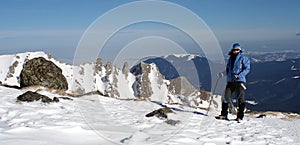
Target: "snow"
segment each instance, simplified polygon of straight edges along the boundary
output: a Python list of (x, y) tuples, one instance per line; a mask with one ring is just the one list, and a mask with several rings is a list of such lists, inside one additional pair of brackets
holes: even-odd
[[(192, 102), (202, 100), (194, 100), (195, 96), (178, 96), (170, 94), (166, 91), (168, 82), (159, 80), (157, 68), (153, 63), (150, 71), (149, 76), (153, 93), (149, 101), (135, 101), (133, 86), (136, 78), (130, 72), (127, 77), (118, 69), (114, 69), (117, 73), (117, 89), (120, 95), (118, 99), (106, 97), (99, 95), (84, 95), (80, 97), (63, 96), (81, 90), (85, 93), (97, 90), (103, 93), (111, 82), (106, 82), (101, 80), (105, 75), (106, 68), (102, 66), (102, 71), (95, 73), (95, 63), (90, 63), (74, 66), (57, 61), (43, 52), (27, 52), (14, 55), (0, 55), (0, 80), (3, 85), (19, 86), (19, 82), (18, 77), (26, 60), (38, 57), (43, 57), (50, 60), (62, 69), (62, 73), (66, 77), (69, 87), (64, 95), (51, 92), (47, 89), (42, 87), (31, 87), (20, 89), (8, 88), (0, 85), (0, 145), (17, 145), (21, 144), (40, 145), (96, 145), (103, 144), (107, 145), (122, 144), (138, 145), (143, 144), (182, 145), (199, 144), (208, 145), (231, 144), (229, 145), (243, 144), (260, 145), (271, 144), (278, 145), (285, 144), (294, 145), (299, 144), (300, 140), (299, 134), (300, 126), (299, 114), (290, 114), (266, 112), (267, 116), (264, 118), (256, 118), (258, 114), (246, 114), (245, 118), (242, 122), (217, 120), (213, 117), (220, 113), (220, 108), (221, 100), (220, 96), (214, 96), (214, 100), (218, 103), (209, 112), (208, 111), (177, 104), (184, 104), (182, 100), (188, 101), (186, 103), (192, 106), (198, 106)], [(38, 101), (29, 103), (21, 102), (16, 102), (16, 97), (29, 90), (36, 91), (51, 98), (56, 97), (68, 97), (73, 100), (60, 99), (59, 103), (52, 103), (46, 104)], [(171, 107), (174, 113), (168, 114), (168, 120), (179, 121), (181, 122), (175, 125), (166, 124), (167, 119), (162, 119), (155, 117), (145, 117), (146, 114), (165, 106)], [(208, 106), (208, 102), (204, 100), (200, 107), (204, 108)], [(235, 115), (229, 115), (229, 119), (235, 119)], [(114, 76), (110, 75), (109, 77), (111, 81)], [(176, 104), (163, 104), (168, 102)]]
[(291, 78), (298, 79), (300, 78), (300, 76), (295, 76)]
[(257, 105), (258, 103), (252, 100), (253, 101), (247, 100), (246, 103), (253, 105)]
[[(7, 145), (29, 144), (34, 145), (55, 145), (59, 144), (66, 145), (80, 145), (87, 144), (91, 145), (104, 144), (158, 144), (169, 145), (178, 144), (182, 145), (195, 144), (229, 144), (233, 145), (240, 144), (262, 145), (269, 144), (299, 144), (300, 140), (299, 136), (300, 126), (300, 120), (284, 120), (279, 117), (273, 116), (262, 118), (255, 118), (255, 116), (246, 116), (244, 120), (240, 123), (233, 121), (214, 120), (214, 116), (219, 112), (210, 112), (208, 116), (205, 116), (206, 111), (178, 105), (168, 105), (175, 112), (168, 115), (168, 119), (179, 120), (181, 123), (174, 125), (165, 124), (165, 120), (155, 117), (145, 117), (145, 114), (162, 107), (161, 104), (145, 101), (121, 100), (95, 95), (84, 96), (79, 98), (70, 97), (74, 100), (68, 100), (60, 99), (60, 102), (56, 103), (45, 104), (38, 101), (29, 103), (16, 103), (16, 97), (26, 91), (4, 87), (0, 86), (0, 144)], [(52, 97), (67, 97), (45, 91), (38, 92)], [(234, 119), (235, 115), (230, 115), (229, 118)]]
[(166, 100), (168, 93), (167, 85), (165, 83), (161, 82), (159, 82), (158, 78), (159, 76), (158, 71), (159, 73), (158, 69), (154, 63), (149, 64), (151, 65), (151, 70), (149, 75), (150, 83), (151, 81), (151, 86), (153, 93), (150, 98), (151, 98), (151, 101), (165, 102), (168, 100)]
[(136, 98), (134, 96), (134, 92), (132, 88), (133, 85), (135, 80), (135, 76), (130, 73), (128, 74), (127, 79), (125, 75), (120, 72), (119, 73), (119, 74), (117, 78), (118, 80), (118, 91), (120, 95), (120, 99), (132, 99)]

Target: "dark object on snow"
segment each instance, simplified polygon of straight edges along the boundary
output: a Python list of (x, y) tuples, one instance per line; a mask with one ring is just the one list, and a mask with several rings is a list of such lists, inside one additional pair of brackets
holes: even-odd
[(20, 86), (21, 88), (25, 87), (38, 85), (39, 86), (43, 86), (49, 88), (61, 90), (67, 90), (68, 88), (68, 84), (66, 79), (62, 73), (62, 70), (52, 62), (47, 60), (42, 57), (38, 57), (40, 58), (35, 58), (27, 61), (24, 65), (20, 75)]
[(159, 118), (167, 118), (167, 113), (175, 113), (170, 109), (172, 108), (167, 107), (165, 108), (161, 108), (153, 111), (147, 114), (146, 113), (146, 117), (151, 117), (155, 116)]
[(73, 99), (68, 97), (59, 97), (60, 99), (69, 100), (73, 101)]
[(40, 94), (35, 92), (29, 91), (28, 91), (23, 94), (17, 97), (18, 102), (19, 101), (30, 102), (37, 101), (41, 100), (43, 103), (58, 102), (59, 102), (59, 99), (56, 97), (53, 98), (53, 100), (47, 96), (43, 95)]
[(153, 111), (147, 114), (146, 113), (146, 117), (151, 117), (155, 116), (161, 119), (166, 119), (168, 120), (163, 121), (167, 124), (175, 126), (177, 124), (181, 122), (179, 120), (175, 120), (169, 119), (168, 118), (167, 114), (170, 113), (174, 113), (171, 108), (167, 107), (163, 108), (161, 108)]
[(175, 126), (177, 124), (181, 122), (179, 120), (175, 120), (169, 119), (165, 121), (166, 124), (167, 122), (167, 124)]
[(59, 102), (59, 98), (58, 97), (54, 97), (52, 101), (53, 102)]
[(229, 122), (229, 120), (227, 116), (219, 115), (220, 116), (215, 116), (216, 119), (223, 120), (228, 120)]
[(266, 117), (266, 114), (261, 114), (257, 117), (255, 118), (262, 118)]

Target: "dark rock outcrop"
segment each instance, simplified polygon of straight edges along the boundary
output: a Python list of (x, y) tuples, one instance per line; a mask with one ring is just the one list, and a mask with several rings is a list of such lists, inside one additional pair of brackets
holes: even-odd
[(165, 108), (161, 108), (153, 111), (145, 115), (147, 117), (151, 117), (155, 116), (159, 118), (167, 118), (167, 114), (170, 113), (175, 113), (170, 109), (172, 108), (167, 107)]
[(117, 88), (119, 87), (117, 85), (118, 81), (117, 77), (118, 75), (118, 71), (120, 71), (116, 68), (118, 67), (112, 66), (114, 65), (110, 62), (106, 62), (108, 63), (105, 65), (106, 72), (105, 73), (105, 77), (102, 78), (102, 81), (106, 83), (107, 83), (106, 89), (104, 93), (104, 94), (113, 98), (118, 98), (120, 95)]
[(141, 62), (135, 66), (132, 68), (131, 68), (130, 72), (136, 76), (136, 80), (134, 85), (136, 90), (136, 92), (135, 96), (139, 98), (144, 99), (148, 98), (154, 93), (151, 86), (150, 78), (149, 73), (150, 75), (151, 71), (156, 69), (158, 71), (157, 78), (157, 83), (161, 85), (163, 84), (164, 77), (160, 73), (158, 70), (158, 69), (155, 64), (148, 64), (144, 62)]
[(42, 57), (38, 57), (40, 58), (35, 58), (27, 61), (24, 65), (20, 75), (20, 88), (25, 87), (38, 85), (39, 86), (43, 86), (49, 88), (61, 90), (67, 90), (68, 88), (68, 84), (66, 79), (62, 73), (62, 70), (52, 62), (47, 60)]
[(41, 100), (41, 102), (46, 103), (55, 102), (59, 102), (59, 99), (56, 97), (55, 97), (52, 99), (47, 96), (43, 95), (40, 94), (35, 92), (29, 91), (28, 91), (23, 94), (17, 97), (17, 101), (30, 102), (37, 101)]
[(167, 124), (175, 126), (177, 124), (181, 122), (178, 120), (168, 119), (168, 118), (167, 114), (170, 113), (174, 113), (176, 112), (172, 111), (172, 109), (168, 107), (164, 107), (166, 108), (161, 108), (153, 111), (145, 115), (147, 117), (151, 117), (155, 116), (161, 119), (167, 119), (164, 122)]

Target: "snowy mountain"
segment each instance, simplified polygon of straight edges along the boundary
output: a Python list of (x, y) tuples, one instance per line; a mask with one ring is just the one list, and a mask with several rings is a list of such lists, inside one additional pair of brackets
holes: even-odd
[[(195, 107), (207, 108), (210, 97), (206, 97), (209, 93), (204, 91), (200, 91), (193, 87), (188, 95), (185, 91), (184, 98), (179, 90), (177, 94), (169, 92), (169, 87), (173, 87), (175, 85), (180, 90), (184, 90), (192, 85), (181, 85), (181, 82), (170, 84), (169, 80), (165, 79), (155, 64), (153, 63), (148, 64), (143, 62), (139, 63), (138, 65), (131, 69), (127, 66), (129, 65), (125, 63), (122, 70), (114, 66), (109, 61), (103, 66), (102, 60), (98, 59), (94, 62), (84, 64), (77, 66), (61, 63), (43, 52), (29, 52), (13, 55), (4, 55), (0, 56), (1, 65), (0, 70), (0, 82), (2, 85), (20, 87), (20, 74), (25, 63), (33, 58), (42, 57), (52, 62), (60, 68), (68, 83), (68, 88), (65, 93), (72, 96), (80, 96), (91, 93), (97, 93), (114, 98), (122, 99), (145, 100), (155, 101), (163, 103), (167, 103), (169, 102), (181, 104), (192, 105)], [(196, 103), (189, 103), (191, 102), (198, 102)]]
[(300, 58), (300, 53), (299, 51), (291, 50), (285, 50), (287, 51), (270, 52), (258, 52), (246, 51), (245, 54), (246, 55), (250, 58), (252, 62), (259, 62), (276, 61), (285, 61), (291, 59), (296, 59)]
[[(165, 79), (156, 64), (142, 62), (130, 69), (125, 62), (122, 70), (115, 67), (109, 62), (104, 65), (100, 59), (90, 63), (75, 66), (59, 62), (50, 56), (42, 52), (30, 52), (13, 55), (0, 55), (0, 95), (0, 145), (18, 145), (22, 144), (41, 145), (83, 145), (87, 144), (92, 145), (106, 144), (104, 145), (127, 144), (135, 145), (144, 144), (156, 144), (169, 145), (178, 144), (182, 145), (199, 144), (280, 144), (288, 144), (295, 145), (299, 144), (300, 116), (294, 113), (266, 112), (247, 112), (244, 120), (240, 123), (233, 121), (215, 120), (214, 116), (219, 114), (221, 96), (214, 96), (215, 108), (207, 112), (207, 107), (210, 96), (209, 92), (199, 91), (183, 76), (169, 79)], [(24, 64), (29, 60), (38, 57), (43, 57), (59, 66), (68, 83), (68, 90), (61, 92), (39, 86), (20, 88), (20, 73)], [(59, 102), (53, 103), (43, 103), (39, 101), (31, 102), (18, 102), (17, 97), (29, 90), (54, 98), (60, 98)], [(167, 114), (167, 118), (155, 117), (145, 117), (146, 114), (162, 107), (169, 107), (172, 111)], [(236, 115), (229, 115), (229, 119), (234, 119)], [(190, 57), (190, 61), (197, 57)], [(296, 65), (292, 69), (298, 69)]]
[(211, 82), (210, 69), (208, 64), (208, 60), (204, 57), (195, 55), (170, 55), (166, 56), (153, 58), (149, 58), (143, 62), (150, 63), (155, 63), (159, 69), (161, 73), (165, 76), (165, 78), (169, 80), (182, 76), (186, 77), (189, 82), (195, 87), (197, 88), (197, 89), (210, 91)]
[(259, 104), (252, 106), (248, 106), (252, 109), (265, 111), (266, 110), (280, 111), (295, 112), (300, 112), (300, 105), (299, 107), (300, 100), (299, 95), (300, 97), (300, 81), (298, 76), (300, 76), (300, 72), (298, 68), (300, 67), (300, 59), (288, 59), (284, 61), (277, 61), (259, 62), (257, 63), (253, 61), (251, 71), (248, 78), (248, 86), (247, 97), (249, 100), (253, 100)]
[[(251, 61), (251, 71), (248, 77), (247, 82), (248, 82), (247, 87), (246, 96), (247, 102), (253, 102), (246, 106), (252, 110), (263, 111), (269, 110), (291, 112), (300, 112), (299, 99), (300, 94), (299, 89), (300, 83), (299, 79), (300, 73), (300, 55), (289, 52), (283, 52), (281, 53), (263, 53), (263, 56), (258, 54), (249, 56), (246, 54), (249, 58), (258, 60), (260, 61)], [(195, 87), (203, 90), (210, 91), (211, 81), (211, 75), (208, 61), (204, 56), (188, 55), (171, 55), (163, 57), (151, 58), (144, 61), (148, 63), (155, 63), (161, 72), (168, 80), (180, 76), (186, 77), (191, 84)], [(200, 79), (194, 79), (196, 75)]]

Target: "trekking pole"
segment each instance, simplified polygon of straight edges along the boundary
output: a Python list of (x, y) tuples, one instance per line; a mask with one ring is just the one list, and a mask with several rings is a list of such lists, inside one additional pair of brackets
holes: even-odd
[(206, 113), (206, 117), (207, 116), (210, 109), (213, 98), (213, 97), (215, 93), (215, 91), (219, 81), (223, 74), (220, 76), (218, 73), (217, 78), (217, 79), (212, 93), (210, 102), (209, 103), (208, 109)]

